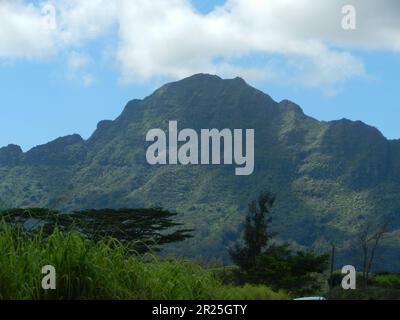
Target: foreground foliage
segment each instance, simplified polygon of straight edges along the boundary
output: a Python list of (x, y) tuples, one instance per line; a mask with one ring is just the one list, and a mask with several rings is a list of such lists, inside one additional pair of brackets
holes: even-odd
[[(0, 228), (0, 299), (162, 299), (284, 299), (288, 297), (282, 292), (277, 293), (264, 286), (246, 286), (242, 287), (224, 286), (211, 271), (205, 269), (189, 261), (174, 259), (166, 259), (160, 260), (150, 255), (132, 255), (126, 246), (117, 240), (110, 238), (96, 242), (82, 237), (78, 232), (70, 231), (66, 233), (56, 230), (48, 236), (44, 237), (42, 231), (30, 236), (22, 232), (20, 228), (2, 224)], [(55, 266), (57, 273), (57, 290), (44, 291), (41, 286), (42, 275), (41, 268), (49, 264)]]
[(247, 282), (258, 284), (268, 284), (275, 289), (279, 288), (298, 295), (311, 295), (321, 291), (324, 284), (320, 279), (326, 269), (327, 265), (328, 255), (318, 255), (311, 251), (303, 252), (293, 252), (288, 245), (283, 245), (279, 246), (272, 246), (257, 258), (255, 265), (249, 272), (244, 275)]

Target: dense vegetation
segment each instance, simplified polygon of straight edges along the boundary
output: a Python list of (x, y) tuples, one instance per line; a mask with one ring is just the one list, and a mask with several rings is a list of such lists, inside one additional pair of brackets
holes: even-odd
[[(362, 123), (345, 120), (321, 122), (306, 116), (297, 104), (287, 101), (275, 102), (267, 95), (249, 86), (241, 79), (223, 80), (215, 76), (197, 75), (175, 83), (167, 84), (145, 99), (131, 101), (116, 120), (100, 122), (97, 129), (87, 141), (76, 135), (63, 137), (23, 153), (20, 147), (13, 145), (0, 149), (0, 207), (45, 207), (67, 212), (92, 208), (135, 208), (162, 207), (180, 214), (176, 217), (188, 228), (195, 230), (193, 239), (166, 247), (167, 254), (179, 254), (188, 257), (204, 256), (208, 258), (221, 257), (228, 263), (227, 249), (240, 235), (245, 208), (254, 195), (263, 190), (270, 190), (278, 196), (273, 211), (274, 221), (273, 228), (284, 241), (289, 240), (301, 249), (310, 247), (320, 253), (328, 251), (332, 242), (337, 245), (337, 267), (344, 264), (362, 265), (351, 251), (349, 242), (355, 235), (354, 227), (362, 215), (391, 216), (391, 232), (385, 242), (374, 270), (400, 271), (400, 191), (400, 141), (388, 141), (378, 130)], [(179, 128), (255, 129), (255, 173), (248, 177), (236, 177), (231, 166), (149, 166), (145, 158), (146, 144), (144, 140), (148, 130), (154, 128), (167, 129), (168, 120), (177, 120)]]
[(367, 284), (364, 284), (362, 272), (357, 274), (357, 290), (343, 290), (340, 285), (341, 277), (338, 271), (334, 275), (334, 288), (327, 293), (327, 297), (331, 299), (356, 300), (400, 300), (400, 274), (391, 274), (387, 273), (381, 274), (376, 274), (372, 275)]
[[(296, 251), (288, 244), (277, 244), (273, 242), (273, 235), (268, 231), (272, 221), (268, 216), (275, 199), (266, 192), (250, 205), (244, 230), (244, 240), (230, 250), (233, 259), (239, 266), (213, 265), (201, 259), (194, 261), (170, 257), (160, 258), (155, 252), (162, 244), (185, 240), (187, 231), (171, 221), (175, 214), (159, 209), (88, 210), (68, 215), (45, 209), (19, 209), (7, 210), (1, 213), (0, 234), (0, 299), (230, 299), (286, 299), (307, 295), (318, 295), (336, 299), (400, 299), (400, 276), (393, 274), (375, 274), (370, 277), (366, 286), (361, 285), (356, 291), (344, 291), (340, 286), (341, 274), (336, 272), (330, 282), (335, 286), (329, 290), (325, 255), (318, 255), (311, 251)], [(43, 290), (41, 282), (43, 275), (40, 270), (47, 264), (56, 268), (56, 290)], [(132, 223), (135, 219), (146, 232), (141, 233), (136, 229), (132, 229)], [(147, 212), (154, 219), (142, 219), (142, 212)], [(363, 284), (363, 273), (358, 274), (358, 284)], [(162, 243), (149, 240), (153, 238), (159, 240), (166, 236)], [(109, 214), (117, 215), (117, 219), (109, 220)], [(90, 212), (98, 212), (99, 216), (93, 216)], [(115, 220), (121, 227), (116, 229)], [(87, 226), (88, 222), (93, 222), (93, 226)]]
[[(242, 287), (225, 285), (216, 277), (212, 271), (203, 268), (190, 261), (178, 259), (165, 259), (161, 260), (152, 255), (134, 255), (123, 243), (111, 238), (95, 242), (84, 237), (78, 232), (73, 231), (63, 232), (57, 230), (45, 236), (39, 229), (35, 234), (27, 233), (19, 227), (11, 227), (3, 222), (0, 226), (0, 299), (162, 299), (286, 299), (287, 295), (282, 292), (277, 293), (265, 286), (257, 286), (247, 285)], [(43, 290), (41, 284), (42, 279), (41, 268), (49, 264), (55, 267), (57, 272), (57, 285), (56, 290)]]

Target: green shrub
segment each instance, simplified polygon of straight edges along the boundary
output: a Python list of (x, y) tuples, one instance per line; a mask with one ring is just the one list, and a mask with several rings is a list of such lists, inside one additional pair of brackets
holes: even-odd
[(219, 279), (223, 284), (230, 285), (237, 285), (239, 281), (238, 280), (240, 270), (239, 267), (235, 266), (224, 266), (222, 267), (208, 269), (217, 277), (218, 281)]
[(372, 282), (375, 286), (378, 286), (383, 288), (394, 289), (399, 289), (400, 291), (400, 274), (385, 274), (383, 275), (377, 275), (373, 277)]
[(283, 289), (295, 295), (313, 295), (321, 291), (326, 280), (322, 274), (326, 268), (328, 257), (327, 255), (319, 255), (311, 251), (303, 252), (295, 252), (287, 245), (276, 245), (269, 248), (257, 257), (255, 265), (249, 271), (245, 273), (244, 278), (246, 282), (257, 284), (266, 284), (275, 290)]
[(224, 300), (284, 300), (289, 298), (283, 291), (275, 292), (271, 289), (265, 286), (259, 285), (260, 286), (247, 284), (242, 287), (226, 286), (217, 289), (214, 298)]

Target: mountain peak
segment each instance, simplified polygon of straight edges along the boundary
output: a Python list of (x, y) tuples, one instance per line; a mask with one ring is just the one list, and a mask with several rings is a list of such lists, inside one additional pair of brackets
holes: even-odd
[(260, 93), (260, 91), (248, 85), (244, 79), (237, 77), (230, 79), (224, 79), (216, 75), (203, 73), (199, 73), (175, 82), (168, 83), (156, 90), (152, 95), (147, 98), (153, 99), (151, 98), (161, 99), (165, 102), (171, 99), (183, 101), (190, 101), (193, 99), (197, 100), (202, 99), (219, 99), (227, 95), (232, 96), (236, 96), (240, 94), (245, 94), (250, 95), (256, 93)]
[(12, 152), (21, 153), (23, 152), (21, 147), (18, 145), (13, 144), (9, 144), (8, 146), (0, 148), (0, 152)]
[(195, 74), (191, 76), (190, 76), (178, 81), (179, 82), (191, 81), (196, 80), (217, 80), (222, 80), (222, 78), (216, 75), (204, 73), (197, 73), (199, 74)]
[(23, 153), (23, 152), (20, 146), (12, 144), (9, 144), (8, 146), (1, 148), (0, 149), (0, 165), (4, 166), (5, 165), (15, 165), (18, 161)]
[(202, 73), (198, 73), (183, 79), (176, 82), (174, 83), (180, 83), (191, 82), (195, 81), (196, 82), (225, 82), (236, 83), (240, 84), (247, 85), (246, 81), (242, 78), (237, 76), (238, 77), (232, 78), (221, 78), (220, 76), (212, 74)]
[(25, 164), (34, 165), (40, 164), (53, 165), (64, 165), (76, 163), (82, 160), (85, 156), (84, 139), (78, 134), (70, 135), (58, 138), (46, 144), (37, 146), (26, 152), (24, 156), (24, 160)]

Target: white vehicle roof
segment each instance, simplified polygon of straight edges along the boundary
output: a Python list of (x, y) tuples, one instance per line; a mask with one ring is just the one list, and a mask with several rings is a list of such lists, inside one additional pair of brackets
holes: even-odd
[(326, 298), (322, 297), (303, 297), (301, 298), (297, 298), (293, 300), (326, 300)]

